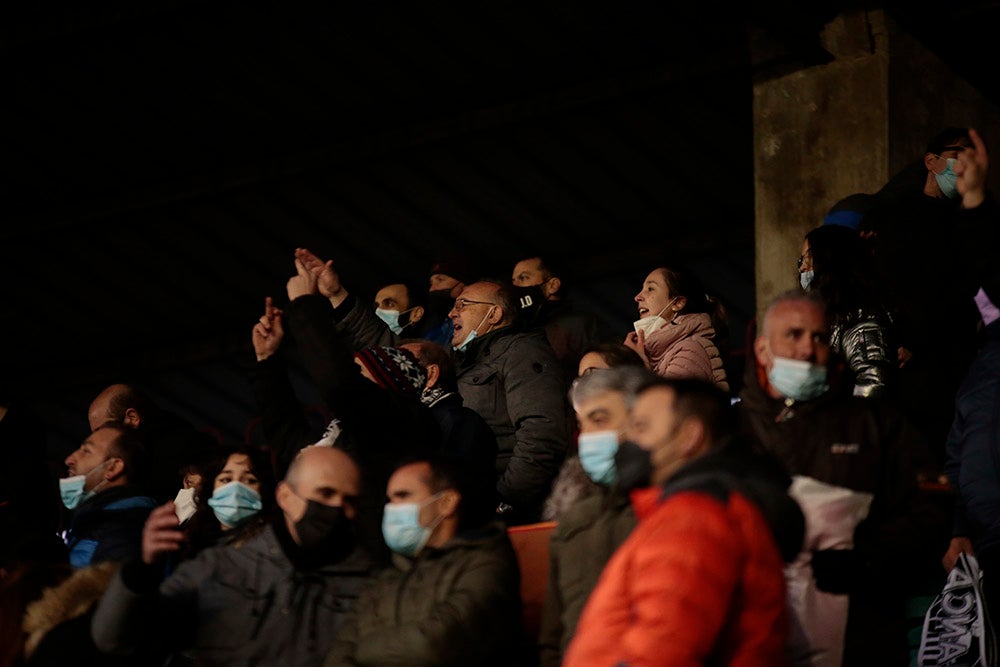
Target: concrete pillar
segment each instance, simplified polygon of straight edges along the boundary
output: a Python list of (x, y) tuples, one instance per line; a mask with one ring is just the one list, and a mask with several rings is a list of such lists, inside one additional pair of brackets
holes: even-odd
[[(797, 261), (805, 233), (822, 222), (823, 215), (837, 200), (854, 192), (876, 192), (892, 175), (923, 154), (927, 139), (947, 125), (969, 125), (983, 132), (993, 155), (1000, 155), (1000, 114), (969, 84), (958, 77), (943, 62), (895, 24), (882, 10), (845, 13), (824, 26), (822, 45), (835, 57), (831, 62), (754, 84), (755, 268), (758, 319), (772, 296), (798, 286)], [(991, 184), (996, 183), (999, 169), (992, 169)]]

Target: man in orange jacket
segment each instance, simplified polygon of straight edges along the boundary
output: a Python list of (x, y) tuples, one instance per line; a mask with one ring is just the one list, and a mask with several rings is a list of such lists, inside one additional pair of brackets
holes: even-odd
[(639, 391), (619, 454), (636, 468), (649, 466), (651, 486), (633, 491), (630, 498), (640, 523), (607, 564), (585, 607), (563, 663), (565, 667), (600, 665), (732, 665), (769, 667), (785, 664), (790, 624), (783, 569), (802, 543), (804, 523), (800, 509), (787, 493), (788, 478), (772, 459), (759, 457), (743, 444), (730, 438), (732, 417), (727, 396), (703, 380), (656, 378)]

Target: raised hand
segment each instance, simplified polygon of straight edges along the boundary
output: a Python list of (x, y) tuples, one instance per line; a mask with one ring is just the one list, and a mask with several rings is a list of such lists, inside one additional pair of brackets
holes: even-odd
[(153, 510), (146, 520), (142, 536), (142, 558), (144, 563), (152, 565), (166, 553), (178, 551), (186, 538), (184, 531), (179, 529), (179, 522), (175, 512), (175, 504), (170, 501)]
[(959, 154), (954, 167), (957, 178), (957, 187), (962, 200), (962, 206), (967, 209), (974, 208), (980, 205), (985, 199), (986, 184), (989, 162), (987, 149), (981, 137), (975, 129), (970, 128), (968, 133), (973, 145)]
[(271, 297), (265, 297), (265, 313), (253, 327), (252, 336), (253, 345), (258, 361), (262, 361), (275, 353), (279, 348), (284, 335), (282, 319), (283, 311), (275, 306)]
[(286, 287), (289, 301), (293, 301), (301, 296), (318, 293), (317, 279), (317, 275), (309, 271), (299, 259), (295, 259), (295, 264), (297, 273), (288, 280)]
[(315, 275), (320, 293), (330, 299), (335, 307), (340, 305), (348, 294), (341, 284), (338, 272), (333, 267), (333, 260), (322, 261), (319, 257), (306, 248), (296, 248), (295, 253), (296, 261), (300, 261), (306, 269)]

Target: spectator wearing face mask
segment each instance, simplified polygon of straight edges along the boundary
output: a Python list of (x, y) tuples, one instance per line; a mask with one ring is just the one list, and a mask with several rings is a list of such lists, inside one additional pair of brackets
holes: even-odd
[(725, 392), (729, 391), (725, 363), (718, 346), (716, 325), (725, 322), (721, 304), (706, 295), (702, 286), (693, 273), (685, 269), (661, 266), (652, 270), (645, 279), (641, 291), (634, 297), (640, 319), (633, 323), (634, 330), (626, 336), (624, 343), (640, 355), (651, 370), (661, 377), (693, 377), (712, 382)]
[(495, 519), (491, 507), (466, 504), (471, 485), (476, 484), (460, 462), (447, 458), (430, 458), (404, 463), (392, 474), (387, 485), (383, 527), (384, 538), (394, 553), (393, 566), (380, 573), (363, 592), (343, 630), (339, 633), (323, 666), (355, 665), (438, 666), (481, 665), (485, 667), (524, 665), (518, 562), (504, 525)]
[(512, 282), (519, 307), (518, 320), (520, 326), (526, 329), (538, 328), (543, 330), (565, 372), (568, 385), (576, 375), (580, 359), (585, 350), (598, 343), (618, 340), (612, 328), (592, 311), (579, 308), (567, 293), (566, 273), (552, 257), (536, 255), (525, 255), (515, 263), (512, 274)]
[(859, 664), (907, 665), (909, 654), (905, 605), (913, 581), (920, 581), (923, 567), (935, 568), (950, 518), (918, 492), (917, 470), (926, 457), (926, 445), (916, 430), (889, 404), (852, 395), (853, 379), (829, 344), (830, 325), (825, 305), (818, 297), (797, 291), (780, 294), (767, 307), (753, 349), (757, 363), (749, 365), (737, 410), (742, 436), (778, 460), (792, 479), (790, 493), (801, 506), (808, 528), (803, 548), (787, 570), (790, 602), (806, 644), (796, 640), (791, 663), (831, 667)]
[(648, 469), (635, 468), (639, 475), (619, 476), (619, 448), (627, 425), (628, 415), (638, 388), (655, 376), (642, 365), (624, 365), (616, 368), (596, 369), (578, 378), (570, 388), (570, 399), (575, 409), (579, 430), (578, 443), (579, 461), (585, 473), (598, 490), (564, 509), (558, 516), (558, 524), (550, 539), (548, 581), (539, 639), (540, 667), (558, 667), (575, 630), (583, 606), (611, 555), (626, 539), (636, 524), (628, 494), (633, 488), (648, 485)]
[[(308, 270), (302, 262), (296, 259), (296, 274), (287, 282), (288, 309), (277, 309), (268, 297), (264, 315), (254, 327), (252, 335), (257, 361), (250, 376), (267, 442), (274, 451), (278, 474), (304, 445), (316, 443), (339, 446), (358, 461), (365, 483), (359, 506), (358, 525), (362, 542), (379, 563), (388, 563), (389, 553), (380, 531), (384, 486), (395, 464), (404, 457), (438, 451), (442, 443), (441, 428), (432, 411), (419, 400), (428, 379), (411, 352), (397, 347), (372, 346), (356, 351), (347, 332), (336, 326), (328, 299), (319, 294), (318, 275)], [(287, 365), (281, 351), (286, 325), (330, 417), (325, 429), (319, 431), (309, 421), (289, 378)]]
[(178, 518), (188, 535), (188, 541), (182, 555), (185, 559), (192, 557), (204, 548), (217, 544), (242, 542), (266, 525), (274, 506), (275, 481), (270, 461), (265, 452), (256, 448), (240, 446), (222, 448), (214, 457), (200, 466), (201, 480), (198, 486), (180, 490), (174, 501)]
[(157, 504), (155, 499), (144, 494), (142, 483), (144, 476), (143, 444), (138, 433), (123, 424), (109, 423), (94, 430), (66, 460), (68, 476), (59, 480), (62, 502), (71, 513), (65, 538), (69, 551), (70, 564), (76, 569), (107, 560), (124, 560), (138, 554), (143, 524), (151, 511)]
[[(945, 458), (944, 446), (953, 420), (955, 396), (978, 349), (981, 318), (975, 300), (982, 285), (981, 270), (995, 264), (995, 248), (987, 242), (995, 219), (995, 199), (986, 186), (988, 164), (985, 143), (975, 129), (959, 126), (944, 127), (927, 141), (922, 154), (877, 191), (874, 203), (861, 222), (861, 231), (872, 238), (878, 283), (884, 286), (897, 334), (898, 392), (897, 406), (921, 432), (930, 447), (937, 470), (943, 469)], [(914, 277), (925, 270), (927, 278)]]
[(330, 447), (309, 447), (296, 456), (275, 492), (279, 511), (268, 525), (239, 545), (229, 544), (209, 547), (183, 563), (164, 580), (162, 558), (179, 550), (185, 538), (171, 501), (153, 511), (142, 534), (142, 557), (127, 563), (116, 573), (97, 606), (91, 631), (98, 650), (115, 654), (181, 654), (199, 665), (268, 664), (319, 666), (372, 570), (372, 562), (357, 541), (354, 528), (362, 480), (357, 466), (344, 451)]
[(339, 329), (347, 333), (356, 351), (375, 345), (387, 347), (396, 345), (400, 337), (423, 337), (431, 325), (426, 304), (426, 298), (420, 290), (406, 281), (391, 281), (382, 285), (375, 293), (373, 308), (367, 308), (355, 294), (349, 292), (341, 281), (340, 273), (334, 268), (332, 260), (324, 261), (307, 248), (297, 248), (294, 256), (316, 278), (316, 291), (330, 302), (332, 309), (331, 314)]
[(572, 435), (572, 413), (565, 392), (565, 380), (559, 363), (541, 331), (522, 331), (515, 324), (517, 306), (508, 281), (483, 280), (465, 287), (449, 314), (455, 328), (451, 344), (456, 365), (457, 383), (465, 405), (479, 413), (495, 433), (499, 445), (496, 463), (497, 489), (502, 502), (498, 510), (511, 525), (538, 522), (546, 498), (566, 455)]
[(422, 337), (427, 330), (427, 321), (424, 317), (426, 313), (426, 294), (415, 286), (404, 281), (386, 283), (375, 293), (375, 315), (380, 318), (394, 335), (410, 338), (415, 337)]
[(806, 291), (815, 293), (826, 303), (831, 322), (830, 350), (843, 357), (854, 380), (854, 395), (870, 398), (884, 398), (896, 388), (896, 347), (893, 341), (894, 333), (891, 317), (882, 297), (880, 287), (874, 280), (871, 251), (866, 242), (856, 231), (841, 225), (824, 225), (813, 229), (806, 234), (798, 264), (801, 286)]
[[(545, 502), (542, 514), (543, 521), (559, 521), (564, 512), (574, 507), (585, 498), (600, 492), (603, 488), (591, 479), (582, 467), (576, 442), (572, 444), (574, 452), (567, 456), (553, 484), (552, 490)], [(640, 356), (632, 349), (619, 342), (607, 342), (594, 345), (586, 349), (579, 362), (578, 369), (578, 379), (570, 387), (570, 399), (571, 405), (579, 379), (597, 370), (602, 370), (622, 366), (630, 366), (648, 370)], [(580, 414), (575, 413), (577, 435), (583, 427)]]
[(567, 667), (602, 665), (690, 665), (769, 666), (786, 664), (786, 642), (790, 626), (783, 569), (786, 557), (793, 557), (802, 541), (802, 514), (787, 492), (788, 478), (772, 460), (755, 456), (746, 444), (733, 439), (729, 397), (708, 381), (690, 378), (654, 378), (637, 390), (630, 412), (616, 470), (621, 480), (631, 476), (630, 469), (645, 469), (645, 488), (635, 488), (629, 496), (637, 524), (611, 556), (586, 601), (562, 663)]

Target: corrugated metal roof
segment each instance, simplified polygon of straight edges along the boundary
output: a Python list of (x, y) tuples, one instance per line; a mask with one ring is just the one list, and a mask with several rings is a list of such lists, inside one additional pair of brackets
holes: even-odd
[[(268, 294), (282, 299), (295, 247), (304, 246), (335, 260), (350, 290), (369, 295), (384, 276), (403, 274), (423, 282), (434, 257), (457, 250), (482, 259), (483, 273), (509, 274), (516, 253), (532, 248), (573, 256), (578, 297), (626, 329), (633, 314), (631, 298), (653, 260), (667, 253), (691, 263), (728, 305), (737, 330), (753, 310), (753, 205), (751, 80), (769, 65), (752, 59), (745, 39), (748, 21), (761, 25), (786, 61), (804, 63), (821, 57), (816, 30), (838, 9), (765, 6), (740, 14), (713, 2), (683, 8), (646, 1), (588, 7), (576, 3), (468, 3), (152, 2), (5, 6), (0, 26), (4, 95), (2, 202), (6, 223), (0, 233), (5, 308), (0, 309), (0, 364), (23, 376), (25, 388), (46, 411), (57, 451), (81, 440), (87, 403), (104, 384), (127, 375), (141, 380), (162, 402), (231, 440), (243, 440), (254, 410), (244, 382), (250, 331)], [(711, 174), (699, 166), (702, 155), (713, 156)]]

